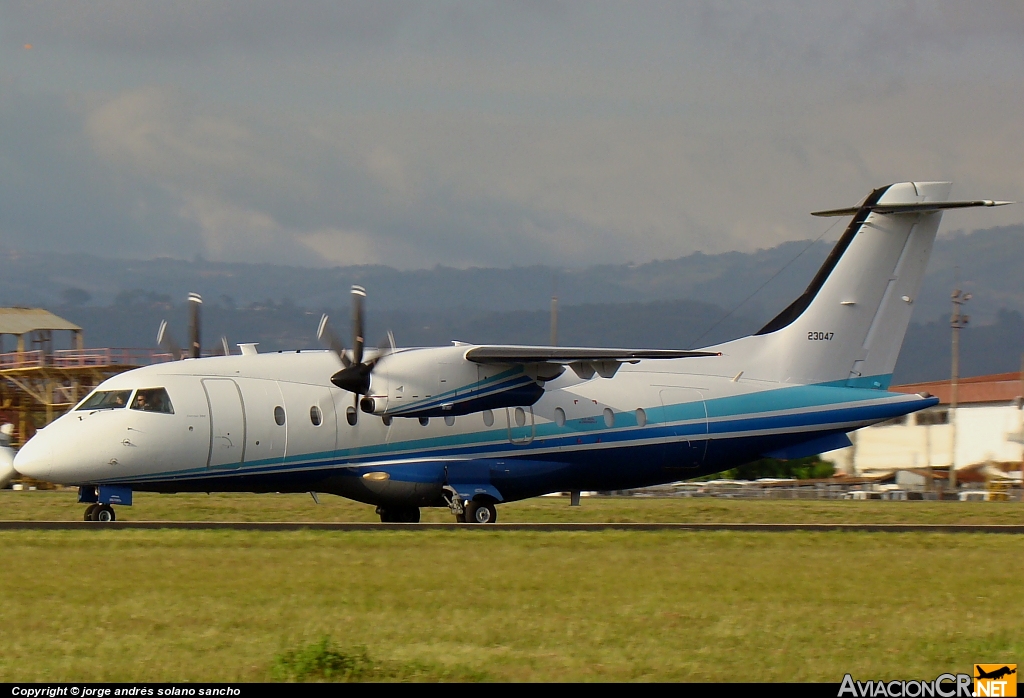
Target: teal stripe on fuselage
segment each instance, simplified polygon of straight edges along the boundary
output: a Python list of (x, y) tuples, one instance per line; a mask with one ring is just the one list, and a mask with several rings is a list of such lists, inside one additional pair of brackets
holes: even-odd
[(709, 419), (804, 408), (872, 400), (876, 400), (882, 395), (902, 395), (874, 389), (843, 387), (831, 382), (827, 383), (781, 388), (734, 396), (715, 398), (706, 401)]

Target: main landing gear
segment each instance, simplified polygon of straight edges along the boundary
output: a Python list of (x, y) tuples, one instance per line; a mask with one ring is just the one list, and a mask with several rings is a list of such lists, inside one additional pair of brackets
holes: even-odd
[(420, 512), (418, 507), (384, 507), (378, 506), (375, 511), (379, 515), (381, 523), (420, 523)]
[(108, 504), (103, 504), (93, 503), (88, 506), (85, 511), (84, 516), (84, 521), (111, 522), (116, 520), (116, 516), (112, 507)]
[(456, 520), (461, 523), (473, 523), (480, 524), (495, 523), (497, 519), (496, 507), (491, 503), (471, 501), (464, 504), (464, 513), (460, 516), (456, 514)]
[(457, 523), (475, 523), (480, 524), (495, 523), (497, 519), (497, 513), (495, 505), (489, 501), (472, 501), (463, 499), (453, 487), (445, 484), (442, 488), (442, 495)]

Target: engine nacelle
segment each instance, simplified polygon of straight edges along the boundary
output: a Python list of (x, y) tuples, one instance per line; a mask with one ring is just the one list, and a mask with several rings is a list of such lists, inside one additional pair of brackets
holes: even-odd
[(368, 393), (360, 401), (360, 410), (377, 416), (426, 417), (460, 416), (484, 410), (534, 405), (544, 393), (543, 381), (547, 376), (539, 376), (522, 364), (501, 365), (473, 363), (465, 358), (466, 346), (444, 347), (401, 350), (383, 357), (373, 366)]

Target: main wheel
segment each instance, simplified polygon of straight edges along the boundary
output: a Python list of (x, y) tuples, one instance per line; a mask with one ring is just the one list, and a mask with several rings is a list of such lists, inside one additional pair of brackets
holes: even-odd
[(391, 508), (377, 507), (376, 512), (380, 517), (381, 523), (419, 523), (420, 519), (420, 511), (418, 507), (397, 507)]
[(496, 509), (493, 504), (477, 502), (468, 502), (465, 508), (465, 519), (467, 523), (472, 523), (483, 524), (496, 522), (497, 516)]
[(95, 515), (100, 506), (99, 504), (93, 503), (88, 506), (84, 512), (84, 521), (96, 521)]
[(116, 516), (112, 507), (107, 504), (101, 504), (95, 512), (95, 520), (101, 522), (112, 522), (116, 520)]

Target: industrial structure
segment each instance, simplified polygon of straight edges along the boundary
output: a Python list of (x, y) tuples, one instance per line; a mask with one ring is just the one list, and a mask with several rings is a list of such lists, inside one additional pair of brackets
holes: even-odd
[[(0, 308), (0, 421), (14, 424), (11, 445), (18, 447), (34, 434), (36, 429), (44, 426), (73, 406), (99, 383), (114, 375), (140, 366), (171, 359), (170, 354), (138, 349), (85, 349), (82, 328), (45, 310), (36, 308)], [(69, 349), (55, 350), (54, 332), (70, 332)], [(3, 342), (8, 335), (15, 337), (13, 351)]]

